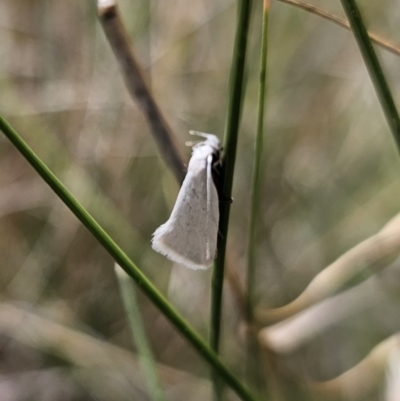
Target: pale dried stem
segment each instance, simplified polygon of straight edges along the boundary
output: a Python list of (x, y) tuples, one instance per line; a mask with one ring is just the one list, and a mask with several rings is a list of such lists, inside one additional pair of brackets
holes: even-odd
[(400, 340), (398, 346), (393, 349), (390, 353), (388, 357), (388, 361), (386, 371), (385, 383), (384, 388), (384, 401), (400, 401)]
[[(31, 306), (29, 311), (10, 303), (0, 303), (0, 335), (11, 338), (25, 345), (56, 356), (75, 367), (89, 369), (94, 375), (98, 374), (100, 380), (102, 374), (107, 373), (110, 377), (110, 381), (120, 386), (127, 385), (127, 391), (131, 385), (135, 389), (146, 392), (146, 382), (140, 369), (138, 358), (128, 351), (104, 341), (47, 319), (32, 311)], [(173, 389), (170, 399), (185, 401), (195, 394), (195, 400), (210, 399), (211, 387), (208, 381), (197, 378), (185, 372), (157, 363), (158, 370), (162, 381), (167, 389)]]
[(9, 214), (29, 210), (40, 207), (49, 207), (55, 200), (50, 191), (44, 190), (43, 189), (42, 185), (38, 185), (38, 183), (34, 181), (29, 182), (27, 181), (21, 181), (5, 185), (0, 188), (1, 197), (0, 198), (0, 217), (3, 217)]
[(366, 267), (373, 267), (374, 264), (388, 257), (397, 257), (400, 249), (400, 215), (397, 215), (386, 224), (380, 232), (362, 242), (345, 253), (334, 262), (319, 273), (314, 278), (305, 290), (292, 302), (282, 307), (268, 310), (258, 310), (256, 313), (257, 318), (260, 323), (265, 325), (274, 323), (290, 317), (326, 298), (333, 294), (338, 290), (349, 280)]
[[(259, 332), (259, 340), (262, 345), (278, 353), (291, 353), (334, 325), (341, 321), (357, 314), (369, 307), (385, 304), (390, 296), (390, 290), (380, 277), (374, 276), (359, 285), (321, 302), (299, 313), (294, 316), (279, 323), (265, 328)], [(397, 263), (391, 268), (399, 271), (399, 264)]]
[(331, 380), (322, 382), (310, 381), (306, 383), (313, 392), (317, 393), (325, 399), (330, 398), (336, 399), (340, 397), (353, 400), (360, 399), (368, 394), (379, 385), (383, 378), (390, 355), (394, 352), (399, 350), (400, 344), (400, 335), (397, 334), (390, 337), (379, 344), (359, 363), (339, 376)]
[(142, 70), (139, 63), (136, 59), (118, 9), (117, 4), (113, 1), (98, 1), (98, 10), (100, 19), (111, 47), (121, 68), (126, 85), (133, 99), (137, 101), (144, 113), (150, 126), (154, 138), (160, 149), (162, 155), (180, 183), (183, 181), (186, 169), (181, 156), (176, 145), (173, 133), (156, 102), (147, 84)]

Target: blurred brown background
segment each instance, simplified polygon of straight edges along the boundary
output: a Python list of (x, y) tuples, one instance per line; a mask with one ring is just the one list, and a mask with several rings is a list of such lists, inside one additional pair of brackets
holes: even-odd
[[(276, 308), (294, 299), (319, 271), (357, 243), (378, 231), (400, 208), (400, 158), (351, 32), (316, 16), (275, 0), (271, 7), (269, 36), (266, 137), (263, 171), (263, 195), (257, 245), (257, 297), (259, 305)], [(151, 232), (167, 219), (179, 188), (160, 156), (141, 111), (127, 94), (119, 69), (97, 18), (95, 1), (4, 0), (0, 1), (0, 110), (62, 181), (201, 334), (207, 336), (211, 271), (193, 272), (172, 264), (150, 249)], [(113, 271), (113, 261), (1, 134), (0, 137), (0, 400), (104, 400), (149, 399), (138, 365), (133, 370), (134, 350)], [(184, 145), (190, 129), (223, 135), (236, 10), (233, 0), (170, 1), (120, 0), (119, 4), (137, 56), (143, 65), (154, 94), (175, 133), (182, 152), (188, 160), (191, 150)], [(296, 353), (282, 358), (280, 368), (319, 380), (331, 379), (357, 363), (378, 343), (400, 329), (397, 299), (391, 298), (364, 309), (324, 331)], [(236, 166), (229, 241), (232, 263), (244, 281), (249, 200), (257, 103), (261, 16), (261, 1), (255, 1), (251, 29), (246, 90)], [(204, 385), (182, 371), (207, 378), (207, 367), (157, 310), (140, 293), (139, 298), (149, 338), (161, 371), (170, 399), (203, 399)], [(400, 47), (399, 33), (400, 9), (398, 0), (358, 1), (369, 29)], [(225, 286), (222, 358), (241, 376), (245, 349), (240, 333), (240, 317), (229, 287)], [(395, 99), (400, 103), (400, 58), (376, 46)], [(309, 0), (312, 4), (344, 18), (340, 1)], [(381, 392), (380, 387), (361, 399), (374, 400)], [(61, 327), (70, 330), (56, 335)], [(88, 334), (83, 343), (79, 333)], [(105, 341), (96, 347), (91, 341)], [(310, 393), (307, 399), (321, 399)]]

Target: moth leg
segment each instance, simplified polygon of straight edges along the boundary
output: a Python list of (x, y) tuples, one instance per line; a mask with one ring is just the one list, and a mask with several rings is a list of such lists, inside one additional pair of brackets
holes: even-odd
[(220, 198), (219, 202), (225, 204), (229, 203), (227, 204), (232, 204), (234, 200), (232, 197), (231, 198), (227, 199), (229, 198), (221, 199)]

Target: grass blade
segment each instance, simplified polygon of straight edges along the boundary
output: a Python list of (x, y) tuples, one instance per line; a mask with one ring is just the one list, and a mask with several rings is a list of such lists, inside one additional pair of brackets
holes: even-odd
[(166, 299), (151, 282), (118, 246), (97, 222), (73, 196), (14, 129), (9, 124), (1, 115), (0, 117), (0, 129), (22, 155), (43, 179), (74, 214), (93, 235), (114, 259), (137, 284), (147, 296), (158, 308), (164, 315), (192, 345), (203, 358), (206, 361), (217, 371), (219, 376), (245, 401), (255, 401), (256, 397), (253, 394), (220, 360), (216, 354), (206, 343), (201, 337)]
[(147, 380), (147, 385), (153, 401), (166, 401), (159, 379), (152, 352), (147, 340), (147, 338), (142, 319), (140, 310), (137, 301), (136, 290), (134, 284), (131, 279), (121, 267), (115, 264), (115, 272), (119, 284), (121, 296), (128, 319), (130, 328), (134, 342), (137, 348), (142, 369)]
[(355, 1), (356, 0), (341, 0), (341, 2), (346, 14), (367, 68), (375, 88), (382, 108), (389, 126), (400, 151), (400, 119), (389, 87), (371, 42), (360, 12)]
[(261, 182), (261, 161), (263, 152), (264, 134), (265, 93), (266, 89), (267, 46), (269, 6), (269, 0), (264, 0), (262, 28), (262, 35), (259, 82), (258, 107), (257, 127), (254, 151), (254, 161), (252, 181), (251, 203), (249, 228), (248, 237), (247, 276), (247, 293), (248, 297), (247, 308), (247, 319), (249, 328), (248, 333), (248, 342), (247, 371), (249, 382), (253, 382), (260, 388), (261, 384), (257, 377), (258, 373), (259, 358), (258, 345), (253, 328), (254, 319), (253, 318), (255, 278), (256, 260), (255, 254), (256, 248), (256, 222), (259, 217), (259, 213)]
[[(221, 321), (221, 310), (224, 272), (227, 236), (228, 230), (233, 178), (235, 164), (237, 141), (242, 103), (242, 90), (244, 77), (247, 40), (251, 10), (251, 0), (239, 0), (238, 7), (238, 19), (235, 40), (233, 57), (230, 74), (230, 78), (227, 113), (224, 140), (224, 160), (221, 173), (221, 184), (220, 191), (222, 198), (220, 205), (220, 210), (219, 233), (217, 247), (218, 253), (213, 272), (212, 283), (211, 310), (210, 335), (210, 347), (218, 354), (219, 348)], [(218, 377), (214, 376), (213, 378), (216, 400), (221, 398), (222, 389)]]
[(264, 0), (261, 54), (259, 84), (258, 107), (257, 129), (254, 153), (254, 161), (252, 182), (251, 205), (248, 244), (248, 255), (247, 264), (248, 268), (247, 283), (248, 305), (248, 317), (250, 322), (252, 319), (252, 310), (254, 299), (253, 293), (255, 281), (254, 272), (255, 274), (255, 248), (256, 226), (259, 210), (261, 175), (261, 162), (263, 150), (264, 134), (265, 93), (266, 83), (267, 46), (268, 18), (268, 10), (269, 12), (268, 0)]

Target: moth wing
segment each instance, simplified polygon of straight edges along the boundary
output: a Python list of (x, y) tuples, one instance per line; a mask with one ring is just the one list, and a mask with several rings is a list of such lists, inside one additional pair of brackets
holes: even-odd
[(206, 269), (211, 266), (216, 253), (219, 213), (217, 191), (210, 175), (207, 170), (207, 161), (204, 159), (204, 168), (189, 170), (182, 185), (169, 220), (153, 233), (152, 248), (173, 261), (193, 269)]

